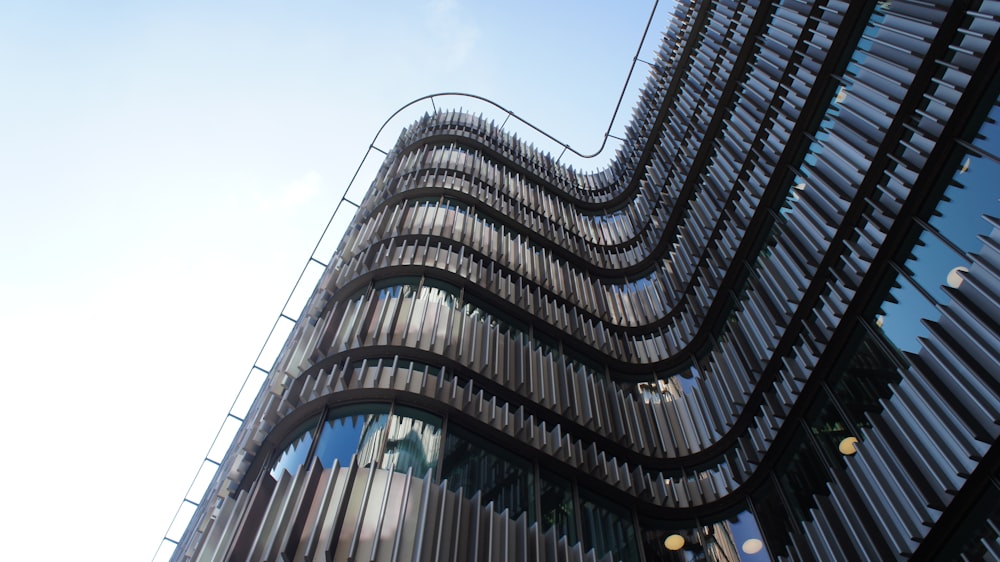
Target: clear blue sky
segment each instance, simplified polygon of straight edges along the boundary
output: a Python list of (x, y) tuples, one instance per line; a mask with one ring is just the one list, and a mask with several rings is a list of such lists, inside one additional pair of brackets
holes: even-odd
[[(3, 343), (6, 406), (1, 410), (5, 447), (2, 545), (7, 560), (149, 560), (294, 281), (372, 135), (387, 115), (410, 99), (435, 91), (458, 90), (489, 96), (583, 150), (597, 147), (653, 2), (623, 2), (351, 2), (100, 2), (7, 0), (0, 3), (0, 273), (0, 339)], [(672, 9), (661, 4), (650, 43), (656, 44)]]

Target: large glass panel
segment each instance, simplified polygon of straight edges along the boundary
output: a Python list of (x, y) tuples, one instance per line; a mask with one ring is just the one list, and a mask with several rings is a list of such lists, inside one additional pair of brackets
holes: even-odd
[[(982, 244), (977, 235), (990, 231), (989, 225), (982, 215), (1000, 216), (1000, 193), (997, 189), (997, 179), (1000, 175), (1000, 106), (994, 104), (971, 145), (975, 148), (966, 154), (938, 206), (928, 222), (946, 238), (965, 252), (977, 252)], [(936, 280), (939, 284), (944, 281), (939, 275)]]
[(312, 445), (314, 438), (315, 429), (318, 423), (318, 417), (308, 421), (301, 426), (292, 434), (293, 436), (277, 458), (270, 472), (271, 476), (278, 479), (283, 471), (287, 471), (290, 475), (294, 475), (305, 462)]
[(437, 466), (440, 447), (440, 418), (419, 410), (397, 406), (395, 415), (389, 417), (389, 404), (365, 404), (338, 408), (332, 411), (323, 424), (314, 453), (324, 468), (330, 468), (336, 460), (342, 466), (347, 465), (356, 453), (360, 466), (371, 466), (377, 463), (379, 467), (405, 472), (412, 467), (414, 474), (423, 477), (430, 471), (432, 477)]
[(1000, 106), (994, 104), (971, 146), (961, 158), (958, 168), (926, 224), (916, 224), (923, 230), (904, 266), (909, 278), (902, 276), (882, 307), (885, 316), (879, 319), (880, 326), (899, 349), (915, 353), (921, 348), (918, 338), (928, 336), (928, 329), (921, 320), (937, 320), (940, 314), (938, 307), (949, 302), (951, 297), (945, 287), (958, 288), (971, 264), (966, 256), (979, 251), (983, 244), (977, 237), (989, 231), (989, 224), (981, 217), (985, 215), (1000, 216), (996, 179), (1000, 174)]
[(728, 539), (728, 543), (732, 545), (734, 550), (738, 550), (738, 557), (730, 559), (745, 562), (764, 562), (772, 560), (768, 553), (761, 531), (754, 516), (748, 510), (736, 515), (716, 524), (716, 534), (724, 534)]
[(398, 472), (405, 472), (411, 468), (414, 475), (423, 477), (429, 473), (432, 479), (437, 466), (440, 448), (440, 440), (441, 422), (440, 418), (412, 408), (397, 407), (392, 419), (386, 441), (385, 450), (380, 465)]
[[(927, 298), (925, 293), (911, 279), (901, 275), (896, 279), (889, 298), (882, 305), (883, 314), (877, 318), (877, 325), (901, 351), (916, 353), (920, 350), (921, 345), (918, 338), (926, 338), (930, 332), (922, 319), (937, 320), (940, 314), (936, 302)], [(939, 289), (929, 292), (936, 298), (942, 298)], [(908, 268), (917, 264), (912, 260), (906, 264)]]
[(808, 425), (820, 453), (829, 465), (841, 468), (845, 467), (844, 457), (855, 454), (858, 438), (854, 433), (835, 406), (827, 397), (821, 395), (814, 402), (806, 419)]
[(644, 548), (647, 562), (769, 562), (773, 559), (769, 555), (761, 533), (753, 516), (748, 510), (710, 523), (689, 521), (662, 521), (642, 520)]
[[(902, 379), (895, 364), (903, 359), (889, 349), (888, 345), (872, 334), (866, 334), (847, 366), (834, 372), (828, 382), (849, 427), (857, 432), (852, 435), (860, 439), (864, 439), (864, 431), (871, 426), (870, 416), (882, 411), (882, 402), (892, 397), (895, 385)], [(872, 329), (877, 332), (877, 327)]]
[(565, 536), (570, 544), (577, 542), (576, 533), (575, 513), (571, 482), (547, 471), (543, 470), (539, 473), (541, 478), (539, 485), (541, 510), (539, 519), (542, 525), (543, 530), (554, 529), (558, 536)]
[(630, 513), (610, 506), (600, 500), (581, 493), (581, 514), (584, 546), (588, 549), (593, 548), (599, 557), (608, 552), (612, 553), (613, 559), (625, 562), (639, 562), (638, 541)]
[(695, 521), (660, 520), (647, 518), (641, 518), (639, 524), (645, 558), (646, 562), (690, 562), (697, 559), (697, 555), (690, 548), (697, 525)]
[(796, 552), (793, 545), (793, 538), (797, 531), (796, 521), (790, 516), (780, 494), (771, 480), (753, 493), (751, 500), (763, 538), (775, 558), (788, 559), (795, 559)]
[(816, 496), (821, 493), (826, 494), (829, 475), (826, 465), (813, 449), (805, 435), (800, 431), (786, 450), (774, 473), (783, 493), (793, 519), (801, 526), (804, 522), (812, 520), (811, 510), (816, 509)]
[(382, 452), (384, 448), (389, 415), (385, 414), (370, 414), (363, 417), (363, 422), (360, 439), (358, 446), (358, 464), (361, 466), (374, 466), (381, 458)]
[[(388, 410), (388, 404), (368, 404), (335, 409), (329, 414), (328, 419), (324, 424), (318, 440), (315, 454), (324, 468), (330, 468), (336, 459), (341, 466), (347, 465), (353, 455), (362, 451), (369, 451), (358, 458), (362, 465), (370, 463), (374, 453), (368, 450), (375, 446), (376, 436), (381, 428), (385, 427)], [(364, 440), (365, 446), (358, 447)]]
[(963, 517), (959, 526), (952, 535), (938, 559), (960, 562), (1000, 559), (1000, 473), (995, 473), (975, 504)]
[(535, 521), (533, 473), (532, 465), (523, 459), (517, 457), (471, 434), (456, 428), (448, 430), (442, 467), (442, 479), (448, 481), (448, 489), (455, 491), (462, 489), (465, 497), (471, 497), (481, 491), (483, 505), (492, 502), (497, 513), (509, 508), (511, 517), (515, 518), (523, 513), (527, 513), (529, 521)]

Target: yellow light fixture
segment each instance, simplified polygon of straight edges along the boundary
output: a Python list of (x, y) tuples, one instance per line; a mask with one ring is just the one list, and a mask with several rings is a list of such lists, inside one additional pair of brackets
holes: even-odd
[(850, 456), (854, 455), (857, 451), (857, 444), (859, 441), (856, 437), (850, 436), (843, 439), (839, 444), (838, 448), (839, 452), (846, 456)]
[(759, 552), (763, 549), (764, 544), (760, 539), (756, 538), (752, 538), (745, 541), (742, 545), (742, 549), (744, 553), (749, 554), (755, 554)]
[(664, 539), (664, 545), (668, 550), (675, 551), (679, 550), (683, 548), (685, 544), (685, 538), (678, 534), (673, 534)]

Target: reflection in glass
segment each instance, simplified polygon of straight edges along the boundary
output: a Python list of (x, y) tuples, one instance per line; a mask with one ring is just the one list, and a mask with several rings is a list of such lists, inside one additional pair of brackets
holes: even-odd
[(857, 439), (833, 403), (826, 396), (820, 395), (813, 404), (806, 419), (814, 439), (827, 463), (834, 466), (844, 467), (844, 460), (845, 440)]
[[(882, 411), (883, 402), (892, 397), (894, 387), (901, 379), (896, 363), (904, 361), (896, 352), (890, 350), (888, 344), (881, 338), (877, 326), (869, 328), (846, 368), (835, 371), (828, 383), (839, 409), (845, 418), (836, 420), (838, 424), (846, 422), (847, 427), (854, 429), (850, 434), (863, 440), (865, 429), (871, 427), (870, 417)], [(848, 436), (844, 434), (840, 438)]]
[(949, 555), (938, 557), (943, 560), (965, 561), (992, 560), (1000, 559), (1000, 472), (994, 472), (992, 479), (966, 514), (942, 551)]
[(527, 512), (529, 521), (535, 521), (533, 471), (531, 464), (469, 433), (450, 429), (446, 438), (441, 478), (448, 480), (448, 489), (454, 491), (462, 489), (467, 498), (480, 493), (484, 505), (492, 502), (497, 513), (509, 508), (512, 519)]
[(763, 540), (763, 536), (757, 524), (756, 518), (748, 511), (744, 511), (721, 523), (724, 527), (725, 532), (731, 537), (733, 545), (739, 548), (738, 560), (742, 562), (765, 562), (771, 560)]
[[(395, 415), (389, 416), (389, 404), (366, 404), (338, 408), (329, 412), (320, 429), (313, 454), (324, 468), (330, 468), (336, 462), (345, 467), (356, 454), (359, 466), (377, 466), (403, 472), (412, 468), (415, 474), (422, 477), (436, 469), (440, 446), (440, 418), (418, 410), (397, 406)], [(314, 419), (300, 428), (274, 464), (270, 474), (276, 478), (283, 469), (294, 474), (301, 465), (305, 464), (313, 442), (318, 419)]]
[(380, 415), (366, 415), (361, 430), (361, 434), (357, 449), (358, 461), (359, 466), (376, 466), (377, 461), (381, 458), (385, 437), (385, 432), (388, 420), (388, 416), (384, 414)]
[(588, 549), (593, 548), (599, 556), (611, 551), (613, 559), (627, 562), (640, 561), (634, 525), (628, 512), (616, 510), (595, 498), (591, 498), (581, 493), (581, 513), (584, 547)]
[(812, 513), (816, 507), (816, 496), (821, 493), (826, 494), (829, 477), (827, 465), (812, 447), (803, 431), (799, 431), (783, 455), (774, 473), (790, 510), (792, 519), (800, 530), (805, 523), (812, 520)]
[(762, 538), (766, 539), (766, 543), (775, 557), (786, 557), (793, 560), (799, 557), (792, 540), (800, 536), (797, 532), (797, 523), (787, 510), (786, 505), (772, 481), (768, 481), (754, 493), (751, 499), (760, 529)]
[(755, 517), (747, 510), (712, 522), (642, 520), (646, 562), (772, 562)]
[(915, 225), (920, 231), (919, 238), (903, 266), (907, 275), (897, 279), (897, 287), (882, 306), (885, 316), (883, 327), (886, 334), (900, 350), (916, 353), (921, 348), (917, 338), (926, 336), (928, 332), (921, 320), (937, 320), (940, 314), (937, 306), (950, 302), (949, 292), (943, 286), (957, 287), (961, 280), (961, 272), (970, 266), (969, 255), (978, 252), (983, 245), (977, 236), (988, 231), (989, 226), (982, 215), (1000, 216), (996, 179), (1000, 173), (1000, 105), (994, 105), (971, 145), (960, 143), (967, 151), (959, 158), (961, 162), (927, 222), (915, 221)]
[(571, 482), (542, 469), (540, 473), (541, 479), (539, 486), (541, 511), (539, 517), (543, 530), (554, 528), (557, 535), (565, 536), (570, 544), (577, 542), (576, 535), (575, 517)]
[(440, 432), (441, 422), (439, 418), (415, 409), (399, 407), (393, 416), (390, 431), (386, 440), (385, 449), (380, 466), (404, 473), (411, 468), (414, 475), (425, 476), (430, 470), (432, 475), (437, 466), (440, 446)]
[(319, 419), (315, 417), (298, 428), (275, 462), (270, 472), (271, 476), (276, 479), (280, 478), (282, 471), (286, 471), (293, 476), (305, 462), (314, 439), (314, 431)]
[[(370, 441), (373, 432), (372, 427), (384, 427), (388, 405), (367, 405), (360, 407), (340, 408), (331, 412), (320, 433), (315, 454), (324, 468), (330, 468), (335, 460), (342, 466), (347, 465), (353, 455), (359, 452), (359, 443), (363, 443), (362, 436), (367, 434)], [(368, 463), (372, 460), (361, 457), (358, 459), (363, 465)]]

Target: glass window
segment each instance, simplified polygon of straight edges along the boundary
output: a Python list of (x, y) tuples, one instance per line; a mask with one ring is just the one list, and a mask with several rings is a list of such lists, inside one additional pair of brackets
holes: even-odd
[(979, 251), (983, 244), (977, 236), (989, 231), (989, 224), (983, 219), (983, 215), (1000, 216), (995, 179), (1000, 173), (1000, 105), (994, 105), (971, 145), (961, 157), (952, 179), (926, 224), (917, 224), (921, 231), (914, 247), (904, 264), (907, 275), (897, 278), (896, 287), (882, 306), (883, 315), (878, 325), (899, 349), (915, 353), (922, 348), (918, 338), (927, 336), (928, 330), (923, 320), (935, 321), (940, 317), (939, 306), (950, 302), (950, 295), (944, 287), (959, 288), (970, 265), (968, 255)]
[(571, 482), (547, 471), (543, 470), (540, 473), (539, 493), (541, 510), (539, 519), (543, 530), (554, 529), (557, 535), (566, 537), (569, 544), (577, 543), (575, 513)]
[(475, 318), (481, 315), (486, 315), (490, 317), (491, 327), (503, 334), (510, 334), (511, 339), (516, 339), (527, 333), (528, 329), (527, 324), (519, 321), (497, 308), (476, 297), (467, 296), (463, 311), (469, 317)]
[(613, 559), (625, 562), (639, 562), (637, 539), (631, 517), (628, 512), (615, 509), (605, 504), (600, 500), (581, 493), (581, 513), (584, 547), (588, 549), (593, 548), (598, 557), (608, 552), (612, 553)]
[(699, 524), (695, 521), (659, 521), (647, 519), (641, 522), (644, 546), (647, 562), (770, 562), (771, 560), (761, 533), (753, 516), (748, 510), (723, 519)]
[(829, 478), (827, 466), (809, 444), (805, 435), (800, 431), (786, 450), (774, 473), (786, 500), (792, 517), (801, 526), (812, 519), (811, 511), (816, 507), (816, 495), (825, 491)]
[(314, 438), (315, 429), (318, 423), (318, 417), (308, 421), (297, 429), (275, 462), (270, 472), (271, 476), (277, 479), (281, 476), (282, 471), (286, 471), (293, 476), (305, 462), (312, 445)]
[(469, 433), (456, 429), (449, 429), (446, 441), (442, 469), (442, 479), (448, 481), (448, 489), (455, 491), (462, 489), (465, 497), (471, 497), (480, 491), (483, 505), (493, 502), (495, 511), (501, 512), (508, 508), (513, 519), (526, 512), (530, 521), (535, 521), (534, 502), (533, 468), (531, 464)]
[(983, 560), (997, 559), (1000, 555), (1000, 473), (995, 472), (992, 479), (975, 504), (962, 518), (960, 525), (952, 535), (943, 552), (948, 553), (953, 561)]
[[(347, 465), (354, 454), (373, 448), (379, 430), (385, 427), (388, 410), (388, 404), (369, 404), (336, 409), (331, 412), (320, 433), (315, 454), (324, 468), (330, 468), (335, 460), (342, 466)], [(361, 465), (370, 464), (374, 452), (367, 452), (367, 458), (363, 455), (358, 458)]]
[(835, 371), (828, 383), (832, 392), (843, 411), (849, 426), (859, 432), (854, 436), (863, 439), (863, 433), (870, 425), (869, 416), (882, 411), (882, 403), (892, 397), (895, 386), (900, 382), (901, 377), (896, 367), (896, 361), (902, 361), (897, 354), (891, 354), (872, 334), (866, 334), (846, 367)]
[(403, 407), (397, 407), (390, 426), (380, 466), (400, 472), (412, 469), (414, 475), (422, 477), (429, 474), (432, 479), (438, 463), (440, 443), (441, 422), (440, 418), (419, 410)]
[(768, 553), (761, 531), (754, 516), (747, 510), (715, 525), (716, 529), (716, 535), (722, 535), (727, 537), (727, 543), (731, 545), (734, 552), (738, 549), (738, 556), (729, 558), (743, 562), (766, 562), (772, 560)]
[(851, 427), (845, 421), (833, 403), (821, 393), (813, 403), (807, 416), (806, 420), (820, 453), (829, 465), (839, 468), (844, 468), (845, 464), (844, 456), (853, 455), (857, 447), (858, 439)]
[(796, 551), (793, 545), (793, 539), (796, 534), (796, 523), (789, 514), (781, 497), (773, 482), (769, 481), (756, 491), (751, 499), (760, 529), (768, 547), (776, 557), (787, 557), (795, 560)]

